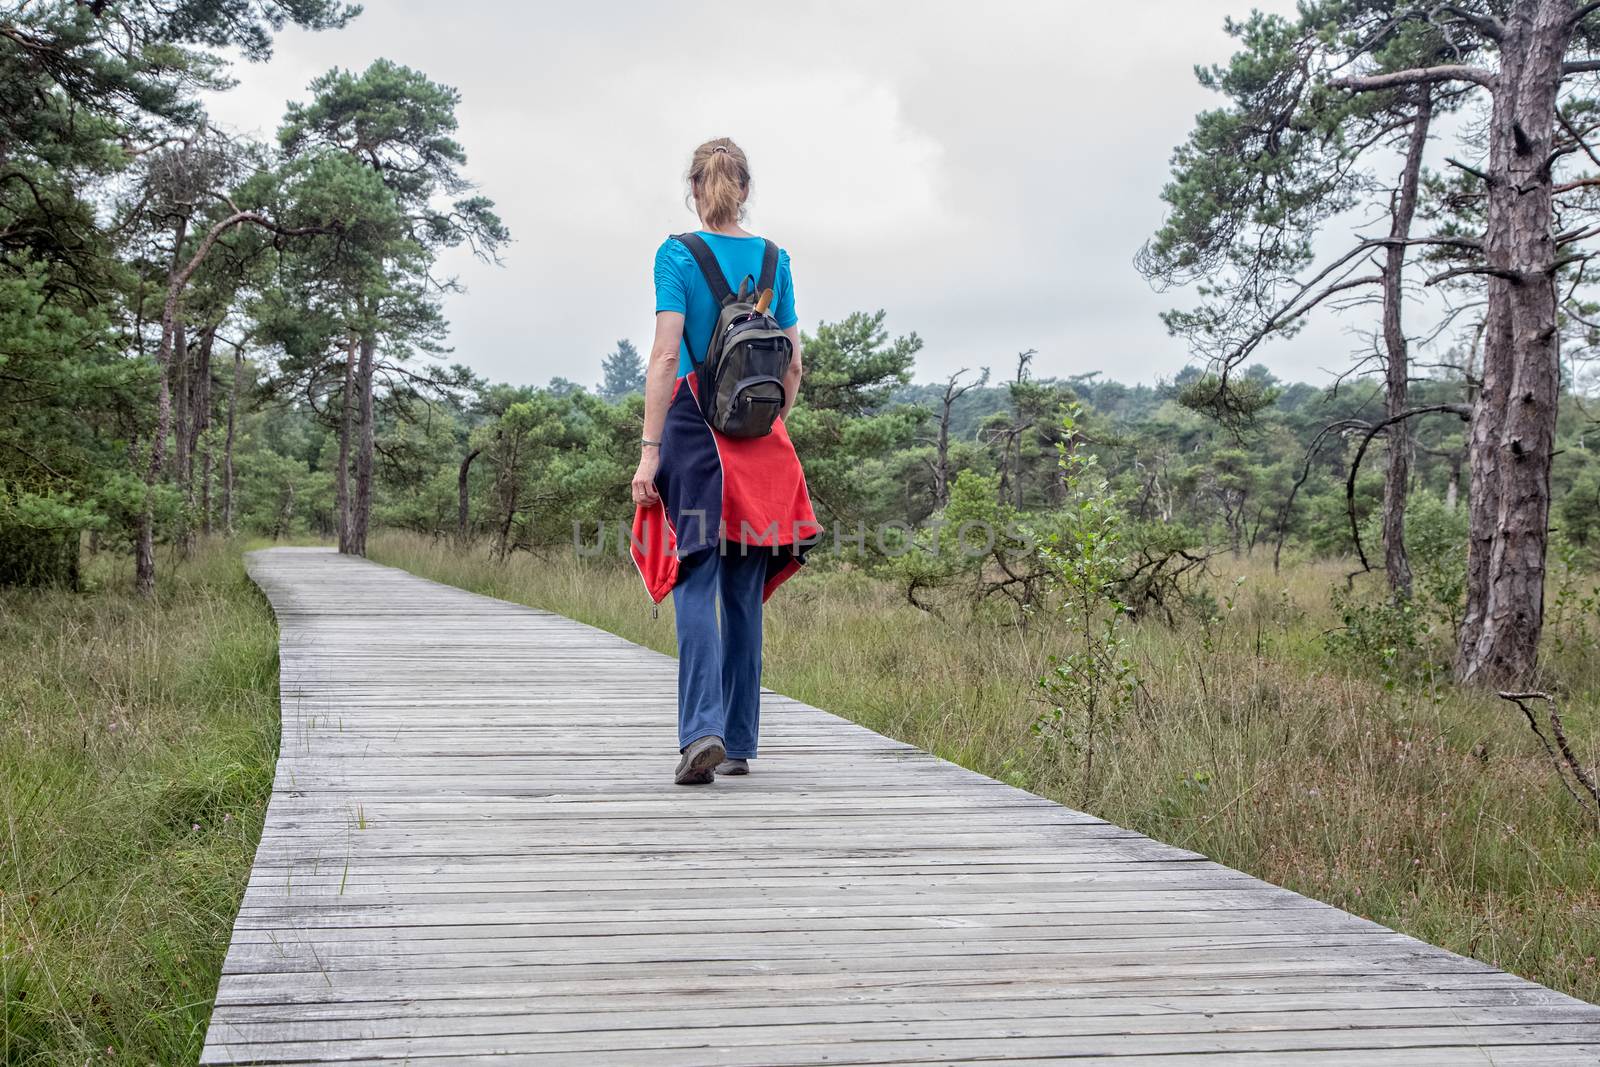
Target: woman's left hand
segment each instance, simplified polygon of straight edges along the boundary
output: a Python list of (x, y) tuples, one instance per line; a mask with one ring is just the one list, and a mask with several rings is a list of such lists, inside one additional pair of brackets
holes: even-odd
[(650, 446), (643, 450), (639, 464), (631, 482), (631, 491), (633, 500), (636, 506), (649, 506), (659, 501), (659, 495), (655, 485), (655, 478), (659, 465), (659, 447)]

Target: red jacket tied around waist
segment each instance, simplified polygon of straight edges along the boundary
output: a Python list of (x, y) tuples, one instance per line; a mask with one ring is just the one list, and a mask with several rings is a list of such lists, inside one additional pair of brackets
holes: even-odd
[(764, 599), (796, 571), (822, 530), (814, 515), (801, 466), (781, 418), (766, 437), (730, 438), (710, 428), (699, 408), (694, 373), (678, 379), (662, 433), (661, 459), (655, 482), (661, 500), (635, 508), (631, 552), (652, 600), (660, 603), (676, 584), (680, 559), (718, 549), (722, 543), (771, 552)]

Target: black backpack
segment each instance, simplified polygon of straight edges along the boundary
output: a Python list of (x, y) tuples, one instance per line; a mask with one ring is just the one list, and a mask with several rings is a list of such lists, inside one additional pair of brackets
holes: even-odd
[(741, 281), (738, 293), (732, 291), (712, 250), (697, 233), (671, 234), (691, 252), (720, 310), (706, 353), (695, 363), (701, 412), (713, 428), (730, 437), (760, 437), (769, 434), (787, 398), (783, 382), (792, 361), (792, 344), (767, 309), (776, 278), (779, 247), (766, 239), (760, 277), (751, 291), (749, 275)]

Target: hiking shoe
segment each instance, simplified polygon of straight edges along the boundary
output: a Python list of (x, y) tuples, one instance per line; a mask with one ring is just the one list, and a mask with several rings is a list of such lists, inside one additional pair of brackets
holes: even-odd
[(741, 776), (750, 774), (748, 760), (741, 758), (729, 758), (720, 763), (715, 769), (715, 775), (720, 776)]
[(723, 761), (726, 754), (722, 739), (713, 735), (697, 739), (685, 748), (675, 774), (675, 784), (682, 785), (708, 784), (714, 781), (716, 767)]

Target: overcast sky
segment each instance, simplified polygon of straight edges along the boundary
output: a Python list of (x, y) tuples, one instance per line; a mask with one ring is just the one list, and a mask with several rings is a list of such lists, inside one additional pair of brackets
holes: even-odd
[[(1222, 19), (1249, 11), (1246, 0), (1134, 0), (1118, 5), (1052, 0), (796, 2), (770, 6), (717, 3), (515, 3), (508, 0), (374, 0), (346, 30), (324, 34), (284, 33), (270, 64), (238, 66), (239, 87), (211, 102), (217, 120), (270, 137), (290, 99), (303, 99), (308, 81), (335, 65), (359, 70), (380, 56), (403, 63), (461, 91), (460, 132), (470, 176), (495, 203), (515, 238), (497, 268), (454, 254), (445, 262), (469, 290), (447, 301), (454, 357), (494, 380), (541, 385), (555, 374), (590, 385), (619, 336), (647, 348), (653, 327), (652, 256), (665, 234), (695, 226), (682, 181), (693, 146), (712, 136), (730, 135), (747, 150), (754, 174), (748, 225), (791, 251), (801, 326), (884, 307), (892, 330), (922, 335), (919, 381), (986, 364), (1008, 377), (1019, 349), (1037, 348), (1036, 374), (1062, 376), (1097, 370), (1126, 382), (1172, 376), (1190, 360), (1182, 341), (1167, 337), (1157, 313), (1188, 295), (1154, 293), (1133, 267), (1134, 253), (1162, 219), (1161, 191), (1171, 151), (1215, 97), (1195, 85), (1194, 64), (1224, 61), (1231, 50)], [(1265, 361), (1281, 376), (1319, 380), (1357, 343), (1343, 325), (1325, 324), (1269, 349)], [(1254, 0), (1263, 10), (1292, 10), (1292, 0)], [(735, 11), (751, 13), (738, 29), (726, 24)]]

